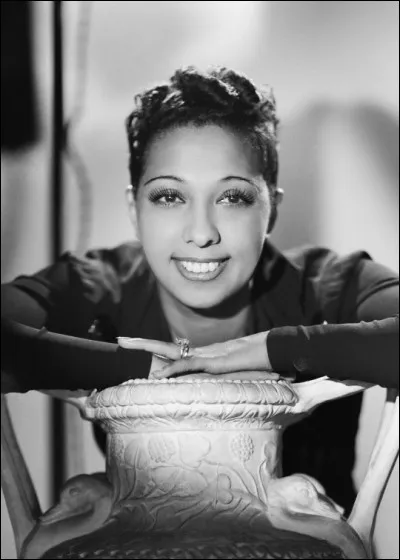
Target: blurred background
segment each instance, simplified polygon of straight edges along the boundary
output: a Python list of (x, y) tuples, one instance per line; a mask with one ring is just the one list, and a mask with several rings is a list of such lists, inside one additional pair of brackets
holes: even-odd
[[(124, 201), (124, 190), (128, 180), (124, 119), (131, 110), (134, 93), (169, 77), (178, 66), (224, 64), (249, 75), (256, 82), (273, 85), (281, 122), (280, 185), (285, 191), (285, 199), (272, 240), (281, 250), (303, 243), (322, 244), (343, 254), (359, 249), (367, 250), (375, 260), (399, 272), (399, 187), (398, 183), (399, 151), (398, 1), (223, 1), (103, 1), (63, 2), (64, 99), (66, 120), (70, 120), (69, 150), (63, 159), (65, 202), (63, 221), (63, 250), (83, 252), (88, 248), (112, 246), (131, 238), (132, 233)], [(8, 281), (20, 274), (33, 273), (51, 262), (50, 196), (51, 182), (51, 136), (53, 69), (53, 1), (1, 2), (2, 36), (1, 281)], [(11, 395), (8, 400), (14, 424), (43, 508), (51, 503), (49, 398), (34, 392), (23, 395)], [(377, 519), (376, 544), (378, 558), (399, 558), (398, 462), (396, 463)], [(365, 392), (357, 448), (357, 462), (353, 477), (358, 487), (363, 479), (378, 426), (385, 390), (377, 387)], [(67, 449), (80, 448), (81, 455), (67, 452), (68, 475), (104, 470), (104, 462), (95, 445), (90, 427), (68, 410), (68, 425), (77, 428), (74, 441), (67, 437)], [(12, 533), (2, 494), (1, 558), (16, 558)], [(27, 6), (5, 21), (3, 7), (11, 3)]]

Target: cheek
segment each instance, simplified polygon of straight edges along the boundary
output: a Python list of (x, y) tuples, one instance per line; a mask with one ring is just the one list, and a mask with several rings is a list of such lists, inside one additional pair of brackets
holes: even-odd
[(159, 212), (146, 212), (139, 217), (138, 224), (141, 239), (145, 252), (160, 253), (165, 252), (165, 248), (171, 248), (174, 239), (176, 239), (179, 234), (179, 222), (175, 219), (169, 219), (172, 217)]
[(238, 212), (230, 214), (229, 218), (223, 221), (223, 228), (221, 228), (221, 237), (242, 252), (248, 252), (251, 254), (255, 252), (259, 246), (263, 244), (267, 227), (269, 214), (258, 210), (251, 212), (247, 211), (242, 213)]

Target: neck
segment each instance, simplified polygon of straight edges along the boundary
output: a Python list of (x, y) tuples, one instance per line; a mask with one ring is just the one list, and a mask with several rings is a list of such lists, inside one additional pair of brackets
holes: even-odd
[(214, 308), (208, 309), (198, 309), (189, 307), (176, 300), (172, 295), (159, 286), (158, 291), (162, 308), (173, 337), (188, 338), (193, 346), (203, 346), (243, 337), (248, 334), (247, 327), (251, 312), (250, 295), (250, 290), (247, 286), (230, 298)]

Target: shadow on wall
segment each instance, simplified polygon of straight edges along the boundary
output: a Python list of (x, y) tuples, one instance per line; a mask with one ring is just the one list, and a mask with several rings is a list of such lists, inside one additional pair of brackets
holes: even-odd
[(393, 188), (392, 192), (398, 199), (399, 155), (399, 122), (390, 115), (377, 106), (358, 106), (351, 110), (349, 117), (351, 118), (353, 126), (359, 129), (365, 140), (366, 146), (370, 147), (370, 154), (375, 155), (376, 163), (382, 173), (384, 173)]
[[(287, 249), (295, 245), (319, 243), (319, 213), (321, 206), (321, 182), (326, 172), (322, 167), (319, 150), (319, 142), (329, 131), (326, 126), (327, 122), (338, 121), (347, 125), (343, 127), (343, 137), (350, 131), (362, 140), (366, 152), (365, 157), (372, 158), (372, 166), (378, 169), (384, 185), (389, 185), (390, 193), (387, 194), (398, 208), (399, 146), (399, 123), (388, 113), (379, 107), (370, 105), (345, 106), (321, 103), (310, 107), (290, 122), (282, 124), (280, 134), (280, 162), (279, 185), (285, 192), (285, 198), (280, 210), (280, 216), (274, 232), (274, 241), (280, 249)], [(377, 185), (375, 197), (379, 198), (381, 185)]]

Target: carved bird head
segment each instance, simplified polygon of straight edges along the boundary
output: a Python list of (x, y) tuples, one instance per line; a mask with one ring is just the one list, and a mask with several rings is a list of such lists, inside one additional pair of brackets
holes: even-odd
[(56, 523), (62, 520), (79, 515), (94, 513), (96, 509), (105, 507), (104, 501), (111, 502), (111, 487), (104, 473), (97, 473), (92, 475), (79, 475), (68, 480), (62, 489), (60, 495), (60, 499), (58, 503), (43, 514), (39, 520), (41, 524), (47, 524)]
[(302, 514), (317, 515), (340, 520), (344, 512), (342, 508), (327, 496), (323, 487), (318, 481), (307, 475), (300, 474), (296, 474), (279, 479), (274, 480), (268, 487), (268, 502), (269, 506), (280, 508), (290, 515)]

